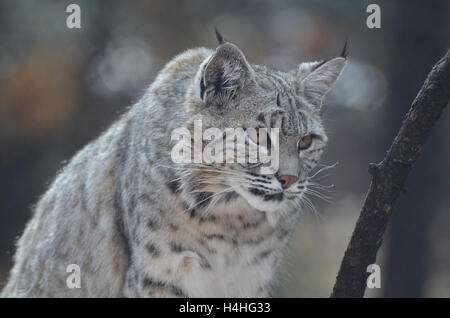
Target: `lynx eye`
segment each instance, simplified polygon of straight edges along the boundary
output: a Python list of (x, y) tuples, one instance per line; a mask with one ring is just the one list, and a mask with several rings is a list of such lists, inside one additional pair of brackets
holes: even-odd
[(311, 135), (307, 135), (299, 139), (298, 144), (298, 150), (304, 150), (308, 149), (311, 145), (312, 144), (313, 136)]

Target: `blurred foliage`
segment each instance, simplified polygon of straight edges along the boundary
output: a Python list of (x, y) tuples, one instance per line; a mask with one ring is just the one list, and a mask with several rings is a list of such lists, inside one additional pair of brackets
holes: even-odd
[(70, 75), (70, 70), (62, 57), (54, 54), (43, 54), (37, 53), (27, 59), (18, 63), (0, 88), (0, 104), (4, 113), (0, 120), (1, 137), (10, 139), (22, 138), (30, 142), (43, 137), (48, 132), (56, 129), (68, 119), (73, 109), (74, 91), (73, 93), (74, 84)]

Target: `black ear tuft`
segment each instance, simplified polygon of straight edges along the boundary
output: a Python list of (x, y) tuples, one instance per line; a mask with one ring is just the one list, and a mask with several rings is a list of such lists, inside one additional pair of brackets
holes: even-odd
[(224, 40), (223, 37), (218, 30), (217, 27), (214, 27), (215, 32), (217, 40), (219, 43), (220, 44), (224, 44)]
[(340, 56), (341, 57), (342, 57), (346, 59), (347, 59), (348, 54), (347, 47), (348, 41), (348, 37), (346, 37), (346, 38), (343, 50)]

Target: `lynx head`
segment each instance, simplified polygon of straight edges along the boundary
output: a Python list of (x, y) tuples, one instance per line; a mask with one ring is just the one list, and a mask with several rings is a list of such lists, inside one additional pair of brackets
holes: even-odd
[[(337, 80), (346, 64), (345, 48), (343, 55), (326, 61), (303, 63), (289, 72), (274, 71), (262, 66), (250, 64), (243, 53), (236, 45), (224, 41), (219, 34), (219, 46), (200, 66), (191, 84), (186, 96), (186, 107), (192, 115), (191, 122), (195, 119), (201, 119), (203, 128), (216, 127), (223, 132), (227, 128), (256, 128), (256, 134), (249, 133), (246, 142), (253, 143), (269, 152), (273, 150), (279, 154), (279, 164), (277, 169), (268, 174), (261, 174), (262, 164), (228, 164), (198, 165), (186, 176), (190, 186), (188, 193), (198, 192), (202, 193), (201, 198), (209, 204), (216, 203), (224, 198), (241, 197), (251, 206), (259, 210), (271, 213), (282, 211), (299, 205), (308, 189), (308, 184), (313, 186), (308, 177), (318, 163), (327, 142), (327, 138), (321, 119), (321, 110), (323, 98)], [(271, 136), (257, 132), (262, 128), (279, 128), (279, 138), (271, 141)]]

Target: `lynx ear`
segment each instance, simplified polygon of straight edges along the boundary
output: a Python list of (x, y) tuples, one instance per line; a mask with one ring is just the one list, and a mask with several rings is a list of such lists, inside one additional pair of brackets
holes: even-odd
[(320, 63), (314, 66), (312, 70), (305, 78), (301, 80), (300, 86), (305, 97), (314, 105), (320, 107), (323, 99), (326, 94), (336, 82), (343, 70), (347, 62), (346, 58), (342, 57), (338, 57), (328, 61)]
[(253, 72), (244, 55), (238, 47), (230, 43), (226, 42), (217, 47), (216, 51), (211, 57), (203, 66), (199, 85), (199, 89), (200, 98), (207, 103), (211, 103), (216, 99), (222, 103), (234, 95), (245, 85), (247, 81), (253, 77)]

